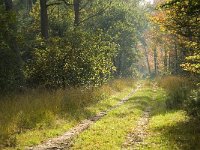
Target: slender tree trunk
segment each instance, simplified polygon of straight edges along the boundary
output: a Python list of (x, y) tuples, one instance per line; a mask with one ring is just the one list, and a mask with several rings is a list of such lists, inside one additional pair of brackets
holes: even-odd
[(8, 11), (12, 10), (13, 6), (12, 0), (4, 0), (6, 11)]
[(177, 44), (175, 42), (175, 49), (174, 47), (175, 51), (175, 74), (179, 73), (178, 72), (178, 53)]
[(74, 5), (74, 26), (78, 26), (80, 21), (80, 0), (75, 0), (73, 1)]
[(147, 46), (146, 42), (144, 38), (141, 38), (140, 40), (144, 48), (145, 55), (148, 69), (149, 75), (151, 75), (151, 71), (149, 59), (148, 54)]
[(147, 64), (149, 75), (151, 75), (151, 70), (148, 56), (148, 51), (146, 47), (144, 45), (145, 55)]
[(41, 18), (41, 31), (42, 37), (45, 37), (43, 38), (48, 39), (49, 35), (48, 30), (48, 19), (47, 8), (46, 1), (48, 0), (40, 0), (40, 7), (41, 11), (40, 9), (41, 15), (40, 13), (41, 17), (40, 20)]
[(168, 69), (167, 66), (168, 66), (167, 59), (167, 50), (165, 48), (164, 53), (164, 69), (166, 73)]
[(154, 51), (154, 71), (156, 77), (157, 74), (157, 50), (155, 46)]
[[(16, 37), (13, 33), (12, 35), (7, 34), (5, 38), (7, 39), (10, 47), (16, 54), (20, 59), (18, 48)], [(5, 6), (5, 10), (10, 13), (11, 12), (15, 13), (13, 11), (13, 4), (12, 0), (4, 0)], [(17, 24), (13, 23), (9, 25), (10, 30), (14, 31), (12, 32), (15, 33), (16, 33), (17, 29), (16, 25)]]
[(120, 51), (115, 59), (114, 63), (116, 68), (116, 73), (115, 73), (117, 77), (118, 75), (118, 78), (121, 74), (122, 66), (121, 62), (122, 64), (122, 59), (121, 61), (122, 56), (122, 52)]
[(32, 0), (26, 0), (26, 6), (27, 12), (30, 12), (32, 8), (33, 4)]
[(168, 70), (171, 71), (171, 54), (169, 52), (168, 61)]

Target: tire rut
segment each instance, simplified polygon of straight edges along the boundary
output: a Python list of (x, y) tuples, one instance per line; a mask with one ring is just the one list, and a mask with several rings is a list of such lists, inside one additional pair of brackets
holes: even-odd
[[(122, 150), (130, 149), (131, 150), (137, 150), (141, 149), (137, 146), (141, 145), (145, 145), (148, 144), (144, 142), (145, 139), (148, 135), (148, 131), (147, 133), (148, 128), (148, 124), (149, 124), (151, 109), (153, 109), (149, 106), (147, 106), (142, 115), (138, 121), (136, 126), (131, 133), (129, 133), (124, 144), (122, 146)], [(156, 93), (156, 90), (157, 86), (155, 82), (153, 85), (153, 92)], [(155, 96), (153, 93), (152, 101), (156, 100), (155, 99)]]
[(128, 135), (125, 143), (123, 144), (122, 149), (122, 150), (129, 149), (134, 150), (138, 150), (137, 146), (140, 145), (145, 144), (144, 141), (144, 140), (146, 137), (148, 133), (147, 132), (148, 125), (150, 116), (151, 108), (152, 107), (147, 107), (142, 116), (138, 121), (136, 126), (133, 131), (129, 134)]
[(132, 90), (132, 92), (127, 96), (123, 99), (118, 102), (117, 104), (110, 108), (105, 111), (103, 111), (92, 117), (88, 119), (83, 120), (82, 122), (67, 132), (62, 135), (55, 138), (53, 138), (42, 144), (38, 145), (34, 147), (29, 147), (25, 149), (28, 150), (66, 150), (70, 148), (71, 144), (71, 142), (73, 139), (74, 138), (87, 129), (93, 124), (109, 113), (111, 111), (119, 107), (129, 100), (130, 97), (140, 89), (141, 85), (138, 85), (136, 89)]

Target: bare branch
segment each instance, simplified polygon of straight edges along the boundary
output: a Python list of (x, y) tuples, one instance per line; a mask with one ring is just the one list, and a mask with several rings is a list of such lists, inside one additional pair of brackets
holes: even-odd
[(96, 14), (92, 15), (85, 19), (79, 22), (79, 24), (83, 23), (83, 22), (87, 21), (92, 18), (100, 15), (104, 13), (110, 6), (112, 2), (110, 2), (108, 6), (106, 8), (102, 9), (98, 12)]
[(57, 5), (61, 5), (63, 3), (67, 6), (72, 6), (74, 5), (69, 3), (65, 0), (57, 0), (59, 1), (47, 4), (47, 7)]
[(46, 5), (47, 7), (51, 6), (60, 5), (62, 3), (60, 2), (54, 2), (56, 3), (51, 3)]

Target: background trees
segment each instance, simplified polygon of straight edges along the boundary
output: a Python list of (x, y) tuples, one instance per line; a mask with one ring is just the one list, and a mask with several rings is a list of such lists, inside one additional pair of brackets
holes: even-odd
[[(183, 71), (180, 65), (185, 69), (196, 74), (199, 72), (199, 18), (198, 1), (192, 0), (186, 0), (183, 2), (172, 0), (170, 3), (162, 4), (155, 12), (153, 7), (165, 1), (156, 1), (154, 5), (146, 4), (140, 0), (128, 1), (103, 1), (97, 0), (93, 1), (87, 0), (81, 1), (77, 0), (69, 1), (70, 0), (27, 1), (19, 0), (13, 1), (6, 0), (1, 2), (1, 21), (2, 19), (1, 38), (2, 58), (11, 57), (14, 64), (11, 63), (12, 72), (6, 64), (1, 58), (2, 70), (1, 82), (7, 85), (16, 83), (17, 87), (24, 86), (29, 86), (64, 87), (68, 85), (101, 84), (113, 76), (117, 77), (134, 76), (136, 75), (137, 70), (142, 70), (142, 65), (137, 64), (143, 51), (145, 55), (148, 73), (152, 75), (165, 74), (182, 74)], [(8, 71), (11, 77), (2, 74), (8, 74)], [(140, 43), (142, 49), (140, 52)]]
[[(199, 97), (200, 93), (199, 89), (200, 81), (199, 75), (200, 71), (200, 49), (199, 44), (200, 40), (199, 36), (200, 30), (199, 26), (200, 22), (199, 18), (200, 16), (200, 2), (196, 0), (171, 0), (167, 2), (163, 1), (157, 6), (157, 10), (156, 15), (154, 13), (151, 18), (152, 22), (156, 24), (159, 28), (158, 33), (164, 33), (161, 40), (168, 44), (163, 44), (165, 49), (164, 62), (164, 66), (167, 66), (169, 73), (172, 74), (186, 77), (181, 80), (170, 78), (166, 79), (167, 83), (169, 89), (168, 94), (169, 99), (167, 99), (166, 103), (170, 108), (179, 107), (184, 107), (188, 114), (196, 118), (200, 118), (199, 111), (200, 109), (199, 104), (200, 100)], [(170, 79), (172, 84), (170, 86)], [(187, 81), (188, 78), (190, 82)], [(173, 86), (178, 86), (174, 88)]]
[[(1, 1), (1, 19), (3, 23), (1, 29), (1, 50), (2, 54), (1, 57), (6, 59), (1, 59), (1, 90), (6, 89), (6, 87), (14, 87), (13, 84), (15, 84), (19, 87), (24, 86), (44, 86), (50, 88), (54, 88), (63, 87), (71, 85), (75, 86), (80, 85), (98, 85), (104, 82), (113, 76), (117, 77), (130, 76), (134, 76), (137, 67), (136, 63), (139, 57), (139, 53), (137, 47), (138, 42), (141, 34), (146, 27), (146, 22), (143, 21), (145, 12), (139, 0), (131, 1), (103, 1), (97, 0), (93, 1), (87, 0), (82, 1), (76, 0), (71, 1), (65, 0), (54, 1), (54, 0), (27, 1), (19, 0), (14, 1), (10, 0)], [(9, 71), (10, 77), (6, 75)]]
[(13, 4), (11, 0), (7, 0), (3, 1), (1, 0), (0, 3), (0, 21), (1, 19), (0, 28), (0, 89), (3, 93), (4, 92), (9, 89), (13, 89), (12, 90), (21, 86), (23, 82), (22, 63), (20, 55), (20, 52), (18, 48), (17, 42), (17, 38), (18, 36), (16, 32), (17, 32), (17, 25), (16, 16), (15, 12), (13, 8)]
[(164, 32), (170, 34), (170, 40), (174, 50), (169, 52), (170, 57), (174, 58), (173, 71), (173, 73), (182, 73), (181, 69), (179, 67), (181, 63), (183, 63), (182, 67), (191, 72), (196, 72), (197, 74), (199, 69), (198, 64), (198, 60), (193, 60), (194, 64), (189, 63), (189, 62), (185, 64), (184, 62), (190, 61), (187, 57), (191, 55), (196, 55), (198, 58), (199, 48), (199, 15), (199, 1), (193, 0), (186, 0), (182, 1), (176, 0), (172, 0), (167, 3), (159, 5), (160, 10), (158, 12), (159, 15), (154, 16), (154, 21), (162, 28)]

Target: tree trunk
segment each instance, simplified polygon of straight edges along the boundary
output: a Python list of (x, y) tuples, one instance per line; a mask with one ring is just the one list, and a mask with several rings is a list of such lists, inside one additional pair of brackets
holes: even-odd
[(157, 51), (155, 46), (154, 51), (154, 71), (156, 77), (157, 74)]
[(151, 70), (149, 61), (147, 48), (144, 46), (145, 54), (147, 64), (149, 75), (151, 75)]
[(147, 68), (148, 68), (149, 75), (151, 75), (151, 70), (149, 60), (148, 53), (147, 46), (146, 42), (144, 38), (141, 38), (140, 40), (144, 48), (145, 55), (147, 64)]
[(33, 5), (33, 4), (32, 0), (26, 0), (26, 8), (29, 13), (32, 9)]
[(49, 36), (48, 31), (48, 18), (47, 9), (46, 0), (40, 0), (40, 7), (41, 11), (40, 9), (41, 15), (40, 13), (41, 17), (40, 20), (41, 18), (41, 31), (42, 37), (45, 37), (43, 38), (48, 39)]
[(8, 11), (12, 10), (13, 6), (12, 0), (4, 0), (6, 11)]
[(171, 54), (169, 52), (168, 61), (168, 69), (171, 73)]
[(167, 66), (168, 66), (167, 61), (167, 50), (165, 48), (164, 53), (164, 69), (166, 73), (168, 69)]
[(74, 2), (74, 26), (78, 26), (80, 21), (80, 0), (74, 0), (73, 4)]
[(174, 47), (175, 51), (175, 74), (179, 73), (178, 72), (178, 53), (177, 44), (175, 42), (175, 49)]
[[(13, 34), (11, 35), (7, 34), (5, 38), (6, 39), (8, 40), (8, 43), (11, 49), (16, 53), (18, 57), (20, 57), (19, 55), (17, 41), (15, 35)], [(4, 0), (5, 8), (6, 11), (9, 12), (9, 13), (13, 11), (13, 4), (12, 0)], [(15, 23), (13, 23), (9, 25), (9, 26), (10, 29), (8, 29), (13, 31), (13, 33), (16, 33), (17, 32), (17, 28)]]

